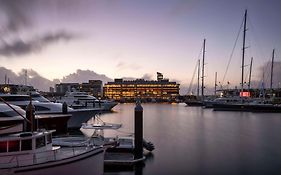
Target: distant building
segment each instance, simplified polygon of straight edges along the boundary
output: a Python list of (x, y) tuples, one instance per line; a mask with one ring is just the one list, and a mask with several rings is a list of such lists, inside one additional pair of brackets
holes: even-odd
[(56, 91), (57, 93), (61, 93), (65, 94), (68, 91), (74, 91), (74, 90), (83, 92), (87, 92), (91, 95), (93, 95), (97, 97), (100, 97), (102, 94), (102, 81), (100, 80), (89, 80), (89, 82), (87, 83), (80, 83), (82, 84), (76, 83), (64, 83), (56, 84)]
[(49, 92), (54, 93), (55, 91), (54, 87), (49, 87)]
[(96, 97), (101, 97), (102, 95), (102, 81), (100, 80), (89, 80), (89, 82), (88, 83), (84, 83), (80, 84), (80, 91), (85, 92), (87, 92), (92, 95)]
[(157, 81), (150, 81), (142, 79), (137, 79), (132, 81), (128, 81), (121, 79), (115, 79), (114, 82), (109, 82), (103, 86), (104, 97), (107, 98), (118, 100), (122, 100), (131, 101), (135, 100), (137, 98), (148, 100), (155, 100), (166, 101), (174, 99), (178, 96), (179, 96), (179, 87), (180, 85), (175, 82), (171, 82), (167, 79), (163, 79), (163, 75), (161, 73), (157, 72)]
[(59, 83), (61, 84), (56, 84), (55, 87), (57, 93), (65, 94), (67, 91), (78, 90), (79, 90), (79, 83)]

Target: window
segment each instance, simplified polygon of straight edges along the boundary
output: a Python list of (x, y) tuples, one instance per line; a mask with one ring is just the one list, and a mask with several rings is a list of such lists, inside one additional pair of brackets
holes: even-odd
[(0, 141), (0, 153), (5, 152), (7, 152), (7, 142), (6, 141), (2, 141), (1, 143)]
[(41, 147), (45, 146), (45, 136), (41, 136), (43, 137), (36, 138), (36, 148), (41, 148)]
[(23, 151), (28, 150), (32, 150), (32, 140), (30, 139), (26, 139), (28, 140), (22, 140), (21, 143), (21, 150)]
[(9, 141), (8, 151), (10, 152), (19, 151), (19, 145), (20, 147), (19, 140), (15, 140), (17, 141)]
[(35, 105), (35, 111), (50, 111), (50, 109), (46, 107), (42, 106), (39, 106)]

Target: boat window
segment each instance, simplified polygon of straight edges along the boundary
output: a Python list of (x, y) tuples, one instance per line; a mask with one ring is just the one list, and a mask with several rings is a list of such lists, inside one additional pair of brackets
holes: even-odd
[(45, 146), (45, 136), (41, 136), (43, 137), (36, 138), (36, 148), (41, 148), (41, 147)]
[(47, 136), (47, 144), (53, 143), (52, 142), (52, 136), (53, 135), (49, 134)]
[(32, 150), (32, 139), (25, 139), (27, 140), (22, 140), (21, 143), (21, 150), (23, 151), (28, 150)]
[(19, 140), (14, 140), (16, 141), (9, 141), (8, 151), (10, 152), (19, 151), (20, 146), (19, 142), (20, 144)]
[[(0, 117), (14, 117), (19, 115), (14, 111), (7, 111), (5, 112), (0, 112)], [(21, 111), (17, 111), (19, 112), (24, 116), (26, 115)]]
[(2, 141), (1, 143), (0, 141), (0, 153), (7, 152), (7, 142), (6, 141)]
[(2, 100), (3, 99), (6, 101), (29, 101), (30, 99), (30, 97), (28, 96), (2, 96)]
[(42, 106), (39, 106), (35, 105), (35, 111), (50, 111), (50, 109), (46, 107)]

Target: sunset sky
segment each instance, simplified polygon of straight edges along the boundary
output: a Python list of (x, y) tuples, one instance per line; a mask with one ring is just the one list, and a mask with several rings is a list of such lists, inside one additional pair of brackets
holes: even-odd
[[(223, 76), (242, 21), (245, 9), (248, 9), (249, 19), (247, 37), (246, 64), (250, 63), (250, 57), (254, 56), (253, 78), (258, 80), (259, 68), (271, 58), (272, 49), (276, 48), (276, 61), (280, 61), (281, 39), (281, 0), (275, 0), (78, 0), (36, 0), (21, 1), (0, 0), (0, 65), (17, 72), (24, 68), (32, 69), (49, 79), (60, 78), (79, 69), (89, 69), (112, 78), (127, 77), (134, 77), (139, 78), (146, 74), (155, 76), (156, 72), (162, 72), (166, 78), (178, 81), (182, 84), (189, 84), (205, 37), (206, 39), (206, 83), (213, 83), (215, 71), (218, 71), (218, 78), (221, 82)], [(225, 81), (229, 81), (234, 84), (240, 82), (242, 35), (240, 35)]]

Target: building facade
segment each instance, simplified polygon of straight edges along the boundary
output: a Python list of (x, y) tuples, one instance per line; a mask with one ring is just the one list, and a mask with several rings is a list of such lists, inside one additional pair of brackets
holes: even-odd
[(65, 94), (68, 90), (68, 92), (76, 90), (77, 91), (85, 92), (89, 93), (89, 94), (97, 97), (101, 97), (102, 93), (102, 81), (100, 80), (89, 80), (89, 82), (87, 83), (80, 83), (82, 84), (76, 83), (64, 83), (56, 84), (55, 88), (57, 93)]
[[(165, 79), (157, 77), (158, 81), (149, 81), (142, 79), (138, 79), (131, 81), (126, 81), (122, 79), (115, 79), (114, 82), (108, 82), (108, 83), (104, 85), (103, 90), (105, 99), (106, 98), (113, 99), (119, 101), (123, 100), (128, 101), (133, 101), (139, 98), (143, 100), (152, 101), (152, 100), (161, 101), (168, 101), (173, 100), (177, 97), (179, 96), (179, 87), (180, 85), (175, 82), (171, 82), (167, 79)], [(158, 77), (159, 73), (157, 73)]]

